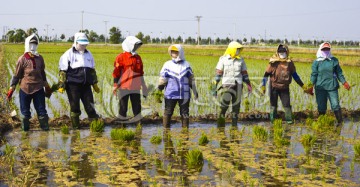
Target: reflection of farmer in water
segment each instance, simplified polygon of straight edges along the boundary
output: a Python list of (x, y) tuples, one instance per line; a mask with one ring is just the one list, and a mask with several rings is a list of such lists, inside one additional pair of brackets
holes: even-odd
[(130, 98), (133, 113), (136, 120), (141, 120), (141, 95), (140, 91), (142, 88), (142, 94), (146, 99), (148, 92), (147, 87), (145, 83), (144, 76), (143, 65), (141, 57), (135, 51), (141, 47), (142, 43), (139, 39), (133, 36), (129, 36), (122, 42), (122, 47), (124, 51), (117, 56), (114, 63), (114, 67), (113, 74), (114, 82), (113, 93), (118, 95), (120, 99), (119, 104), (119, 118), (123, 120), (127, 119), (128, 101)]

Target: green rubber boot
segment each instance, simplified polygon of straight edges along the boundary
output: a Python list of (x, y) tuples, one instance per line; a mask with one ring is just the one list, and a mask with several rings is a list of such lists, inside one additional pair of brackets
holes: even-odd
[(21, 122), (21, 127), (23, 131), (29, 131), (30, 129), (30, 120), (29, 122), (30, 118), (24, 117), (22, 117)]
[(189, 128), (189, 118), (185, 117), (181, 117), (182, 124), (182, 128)]
[(39, 116), (38, 118), (40, 125), (40, 126), (42, 130), (47, 131), (49, 130), (49, 126), (48, 121), (49, 119), (47, 115), (43, 116)]
[(291, 107), (284, 107), (285, 113), (285, 119), (288, 124), (293, 124), (292, 113)]
[(80, 113), (77, 113), (71, 112), (71, 118), (72, 128), (75, 129), (79, 129), (80, 127), (80, 118), (79, 120)]
[(277, 107), (275, 107), (271, 106), (270, 109), (270, 115), (269, 115), (271, 123), (273, 123), (277, 116)]
[(169, 129), (170, 127), (170, 123), (171, 117), (167, 115), (164, 115), (163, 118), (163, 126), (165, 129)]
[(337, 127), (338, 127), (342, 125), (343, 121), (342, 114), (341, 110), (336, 110), (338, 111), (334, 111), (335, 116), (337, 120), (336, 128)]

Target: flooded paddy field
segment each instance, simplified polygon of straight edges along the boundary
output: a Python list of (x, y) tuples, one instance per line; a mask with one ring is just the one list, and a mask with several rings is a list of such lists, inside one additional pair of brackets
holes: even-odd
[[(358, 144), (360, 122), (348, 119), (342, 127), (319, 132), (309, 125), (308, 120), (302, 124), (288, 125), (281, 122), (273, 125), (267, 122), (259, 122), (255, 124), (247, 122), (238, 123), (238, 126), (220, 125), (213, 123), (191, 123), (189, 129), (183, 129), (179, 123), (172, 125), (171, 129), (164, 130), (160, 124), (128, 125), (125, 130), (133, 132), (134, 136), (132, 140), (121, 141), (114, 138), (112, 134), (114, 129), (121, 129), (116, 126), (106, 126), (103, 133), (92, 132), (87, 127), (80, 130), (70, 130), (69, 134), (65, 134), (61, 129), (53, 128), (47, 132), (41, 131), (35, 128), (28, 132), (23, 132), (18, 129), (8, 132), (5, 137), (4, 143), (1, 147), (0, 179), (3, 186), (31, 185), (36, 186), (178, 186), (329, 186), (360, 186), (360, 157), (355, 149)], [(310, 146), (303, 142), (306, 135), (316, 137)], [(198, 145), (204, 135), (208, 138), (208, 143)], [(265, 129), (264, 133), (257, 133), (259, 128)], [(196, 151), (201, 154), (194, 157)], [(281, 133), (279, 138), (279, 128)]]

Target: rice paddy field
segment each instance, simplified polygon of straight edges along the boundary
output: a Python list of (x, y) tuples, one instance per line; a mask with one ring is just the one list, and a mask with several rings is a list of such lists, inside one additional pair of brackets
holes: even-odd
[[(22, 132), (20, 128), (15, 128), (4, 135), (0, 150), (0, 186), (172, 186), (360, 186), (360, 166), (359, 115), (349, 115), (342, 126), (335, 128), (333, 115), (329, 112), (325, 116), (317, 118), (315, 97), (304, 94), (301, 88), (294, 82), (290, 86), (292, 108), (294, 112), (306, 111), (310, 115), (295, 120), (295, 125), (288, 125), (277, 119), (273, 125), (266, 120), (239, 121), (237, 126), (231, 126), (227, 123), (218, 125), (213, 121), (193, 121), (188, 129), (182, 129), (178, 122), (174, 122), (169, 130), (164, 130), (160, 123), (140, 124), (129, 124), (124, 129), (115, 124), (92, 123), (81, 130), (69, 130), (67, 124), (51, 128), (47, 133), (35, 127), (28, 132)], [(216, 63), (225, 50), (227, 46), (184, 46), (186, 59), (190, 62), (194, 72), (199, 93), (199, 101), (190, 103), (190, 115), (196, 117), (216, 114), (219, 110), (218, 101), (211, 96), (209, 87), (215, 73)], [(118, 110), (117, 97), (112, 96), (112, 80), (113, 62), (118, 53), (122, 51), (120, 45), (90, 45), (88, 48), (94, 55), (101, 93), (94, 93), (97, 111), (104, 118), (115, 118)], [(254, 90), (251, 95), (246, 94), (246, 89), (241, 107), (241, 115), (253, 112), (267, 113), (270, 107), (268, 96), (259, 94), (259, 85), (269, 59), (275, 51), (275, 47), (246, 46), (243, 53)], [(350, 91), (339, 89), (341, 107), (349, 113), (358, 114), (360, 104), (358, 83), (360, 79), (360, 49), (339, 49), (333, 48), (333, 55), (339, 59), (346, 79), (353, 86)], [(162, 65), (170, 58), (165, 45), (143, 45), (138, 52), (144, 62), (145, 80), (149, 88), (155, 88)], [(47, 78), (50, 84), (58, 83), (58, 61), (61, 56), (72, 44), (40, 44), (38, 51), (45, 58)], [(299, 75), (305, 83), (309, 82), (311, 70), (311, 63), (315, 58), (316, 48), (300, 48), (290, 46), (290, 55), (294, 61)], [(15, 67), (17, 59), (23, 52), (23, 45), (2, 45), (2, 63), (8, 75), (3, 75), (3, 81), (9, 83)], [(47, 100), (47, 108), (50, 118), (56, 119), (69, 114), (70, 110), (66, 94), (55, 93)], [(151, 95), (142, 101), (142, 116), (150, 116), (156, 114), (162, 117), (163, 103), (157, 102), (155, 96)], [(18, 91), (14, 93), (14, 103), (8, 104), (3, 112), (8, 113), (14, 109), (19, 113)], [(87, 117), (83, 111), (82, 119)], [(282, 110), (280, 102), (278, 110)], [(178, 110), (173, 114), (178, 116)]]

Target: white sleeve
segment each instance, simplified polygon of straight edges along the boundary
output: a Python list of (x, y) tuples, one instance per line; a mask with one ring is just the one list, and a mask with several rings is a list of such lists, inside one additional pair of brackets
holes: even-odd
[(67, 51), (60, 57), (59, 64), (59, 70), (62, 71), (67, 71), (69, 64), (68, 65), (69, 59), (69, 52)]
[(224, 68), (224, 64), (222, 60), (220, 59), (222, 58), (220, 58), (216, 66), (217, 71), (218, 70), (222, 70), (223, 72)]

